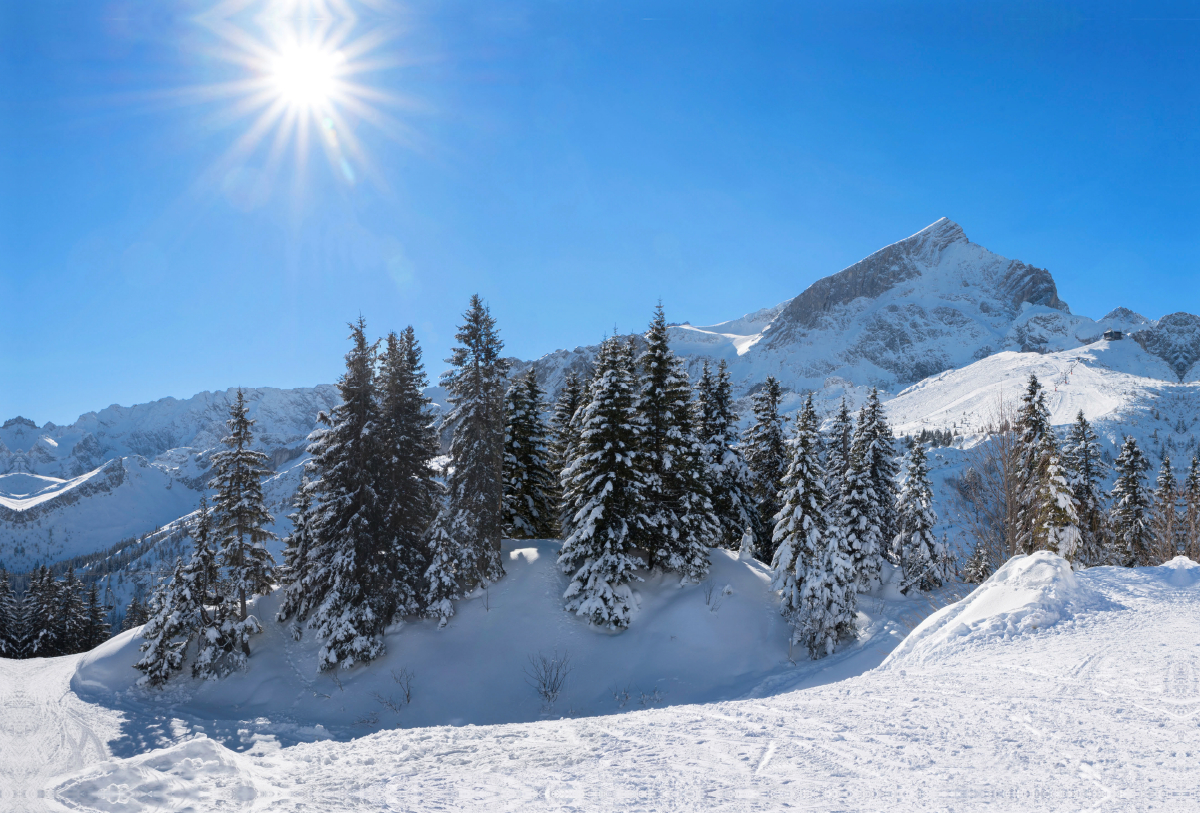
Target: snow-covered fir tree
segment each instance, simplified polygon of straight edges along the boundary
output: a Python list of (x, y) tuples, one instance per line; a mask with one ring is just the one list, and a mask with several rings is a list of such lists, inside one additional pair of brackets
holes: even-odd
[(6, 569), (0, 568), (0, 658), (19, 658), (21, 653), (20, 647), (23, 637), (20, 624), (19, 607), (13, 592), (9, 575)]
[(126, 606), (123, 613), (120, 626), (120, 631), (124, 632), (137, 627), (143, 625), (147, 622), (149, 610), (142, 598), (140, 594), (136, 593)]
[(1200, 562), (1200, 457), (1193, 456), (1184, 482), (1183, 489), (1184, 515), (1182, 519), (1184, 542), (1184, 554), (1194, 562)]
[(860, 592), (867, 592), (878, 583), (882, 566), (885, 540), (879, 524), (882, 513), (879, 496), (875, 492), (872, 469), (876, 448), (876, 436), (868, 406), (864, 405), (860, 411), (852, 443), (849, 465), (843, 480), (843, 490), (834, 515), (834, 525), (844, 540), (851, 559), (856, 589)]
[(58, 654), (71, 654), (86, 651), (85, 640), (85, 631), (87, 622), (84, 587), (76, 577), (73, 568), (69, 568), (66, 573), (64, 579), (55, 584), (56, 600), (58, 604), (56, 637)]
[(897, 500), (897, 532), (892, 541), (892, 549), (902, 572), (902, 591), (907, 592), (914, 588), (925, 592), (940, 586), (948, 579), (944, 569), (947, 562), (947, 554), (934, 532), (938, 518), (933, 506), (933, 496), (924, 444), (915, 443), (910, 450), (908, 467)]
[(715, 376), (708, 361), (704, 361), (701, 376), (696, 385), (696, 432), (703, 446), (713, 509), (721, 528), (716, 544), (731, 550), (739, 550), (748, 528), (754, 539), (761, 535), (762, 520), (759, 516), (753, 495), (753, 476), (737, 445), (736, 418), (730, 376), (726, 362), (722, 359), (718, 364)]
[(301, 631), (298, 621), (306, 619), (314, 608), (314, 596), (310, 589), (313, 576), (313, 563), (311, 552), (314, 543), (313, 534), (314, 523), (313, 484), (305, 473), (292, 500), (292, 507), (296, 510), (287, 517), (292, 523), (292, 532), (284, 539), (283, 564), (276, 570), (284, 593), (275, 619), (282, 622), (292, 620), (291, 626), (293, 637), (299, 640)]
[(58, 592), (52, 575), (49, 569), (43, 565), (35, 569), (31, 575), (30, 583), (22, 602), (22, 611), (24, 631), (24, 640), (22, 648), (25, 657), (51, 657), (61, 654), (58, 637), (60, 622)]
[(637, 578), (633, 571), (645, 563), (633, 552), (650, 538), (651, 524), (647, 494), (651, 485), (648, 470), (642, 463), (644, 422), (637, 408), (638, 390), (632, 347), (613, 337), (604, 341), (595, 360), (596, 368), (588, 400), (577, 415), (578, 434), (577, 453), (562, 477), (573, 497), (571, 533), (565, 540), (557, 563), (572, 579), (564, 595), (566, 609), (588, 619), (594, 625), (615, 629), (627, 628), (633, 604), (630, 582)]
[(444, 622), (454, 613), (451, 601), (462, 587), (493, 584), (505, 574), (499, 550), (503, 534), (504, 448), (504, 398), (509, 361), (501, 357), (502, 345), (493, 316), (477, 294), (473, 296), (455, 339), (459, 342), (448, 361), (453, 368), (441, 377), (451, 409), (445, 420), (453, 427), (451, 446), (452, 467), (447, 476), (447, 497), (432, 526), (428, 540), (430, 564), (425, 574), (428, 585), (427, 612)]
[(1063, 460), (1077, 505), (1081, 538), (1075, 561), (1085, 567), (1107, 564), (1111, 556), (1105, 497), (1101, 486), (1106, 470), (1098, 437), (1080, 409), (1070, 431), (1063, 452)]
[(552, 470), (553, 464), (548, 438), (548, 429), (542, 417), (544, 393), (537, 382), (535, 369), (531, 367), (509, 387), (505, 402), (504, 504), (506, 536), (515, 539), (549, 539), (557, 536), (560, 505), (558, 479)]
[(897, 532), (897, 515), (898, 471), (891, 427), (888, 423), (877, 389), (873, 387), (867, 401), (860, 413), (859, 425), (856, 429), (857, 436), (863, 444), (870, 485), (870, 492), (873, 497), (874, 524), (878, 527), (880, 536), (879, 549), (886, 556), (890, 550), (889, 543)]
[(193, 542), (192, 552), (181, 573), (182, 582), (176, 597), (176, 611), (184, 618), (190, 619), (191, 625), (186, 634), (198, 642), (191, 670), (194, 677), (208, 679), (218, 678), (228, 673), (233, 667), (228, 656), (232, 646), (228, 633), (229, 626), (234, 623), (233, 606), (225, 597), (212, 530), (212, 512), (202, 497), (195, 524), (189, 529)]
[(267, 454), (252, 448), (254, 420), (249, 418), (243, 392), (239, 387), (226, 423), (229, 433), (221, 442), (228, 448), (212, 455), (213, 476), (208, 485), (214, 490), (213, 511), (214, 519), (213, 532), (218, 544), (218, 565), (224, 574), (222, 597), (229, 606), (227, 615), (230, 620), (226, 634), (231, 664), (240, 669), (250, 654), (249, 638), (262, 630), (260, 622), (249, 613), (248, 602), (254, 595), (269, 595), (274, 583), (274, 561), (265, 544), (276, 537), (266, 528), (275, 521), (266, 509), (262, 487), (263, 480), (271, 474)]
[(577, 455), (576, 448), (579, 436), (578, 421), (581, 411), (587, 400), (588, 388), (577, 373), (573, 372), (568, 373), (556, 399), (551, 420), (552, 448), (559, 489), (559, 528), (562, 539), (570, 535), (574, 529), (572, 522), (574, 511), (573, 506), (577, 495), (572, 489), (572, 483), (565, 478), (565, 473)]
[(1154, 557), (1159, 562), (1169, 561), (1177, 555), (1179, 547), (1180, 525), (1178, 514), (1178, 504), (1179, 491), (1169, 455), (1164, 452), (1154, 491), (1151, 521), (1155, 550)]
[(191, 593), (191, 586), (186, 577), (182, 560), (177, 560), (172, 574), (151, 596), (149, 617), (141, 632), (142, 643), (139, 647), (142, 656), (133, 666), (144, 674), (138, 684), (153, 687), (160, 687), (183, 668), (187, 647), (197, 631), (196, 619), (187, 611), (196, 604)]
[(854, 423), (846, 397), (843, 396), (826, 434), (824, 443), (826, 483), (831, 503), (830, 510), (832, 514), (836, 509), (836, 505), (840, 500), (844, 485), (844, 479), (849, 466), (850, 455), (855, 429)]
[(559, 475), (574, 457), (573, 448), (578, 438), (575, 417), (585, 401), (585, 386), (579, 375), (574, 371), (568, 371), (555, 401), (550, 422), (550, 446), (554, 461), (554, 466)]
[(111, 625), (108, 619), (108, 614), (111, 608), (105, 605), (100, 598), (99, 590), (96, 583), (92, 582), (86, 589), (84, 608), (85, 623), (83, 629), (83, 639), (81, 643), (81, 651), (89, 651), (110, 638)]
[(374, 371), (376, 349), (367, 339), (362, 318), (350, 325), (352, 346), (345, 358), (346, 368), (337, 385), (342, 402), (318, 418), (322, 425), (310, 435), (309, 450), (316, 479), (313, 483), (314, 508), (310, 553), (311, 571), (307, 582), (312, 610), (307, 623), (324, 642), (317, 656), (319, 669), (346, 668), (377, 657), (384, 652), (382, 633), (388, 621), (387, 608), (392, 601), (386, 594), (390, 579), (389, 546), (386, 534), (386, 509), (378, 492), (383, 437)]
[(781, 494), (782, 507), (774, 519), (773, 535), (772, 590), (779, 591), (781, 596), (781, 612), (793, 625), (793, 643), (802, 643), (808, 626), (803, 587), (812, 574), (821, 569), (830, 534), (827, 512), (829, 500), (824, 483), (824, 473), (820, 458), (820, 437), (817, 426), (817, 418), (810, 393), (797, 420), (795, 435), (789, 440), (790, 464), (783, 478)]
[(1082, 541), (1078, 505), (1064, 469), (1054, 432), (1048, 431), (1042, 438), (1038, 459), (1042, 462), (1043, 472), (1037, 485), (1038, 489), (1035, 504), (1037, 511), (1032, 542), (1036, 549), (1053, 551), (1069, 561), (1074, 561)]
[(742, 438), (743, 456), (753, 476), (753, 495), (757, 511), (762, 520), (763, 532), (759, 540), (757, 554), (762, 561), (773, 561), (773, 518), (780, 510), (779, 493), (782, 479), (790, 462), (784, 430), (784, 420), (779, 411), (783, 391), (777, 380), (769, 374), (752, 400), (753, 422), (744, 432)]
[(378, 386), (382, 445), (377, 488), (383, 511), (383, 538), (386, 543), (382, 551), (387, 597), (380, 613), (389, 621), (394, 617), (415, 614), (422, 608), (424, 571), (428, 564), (425, 535), (438, 510), (440, 493), (432, 463), (440, 448), (431, 410), (431, 402), (424, 392), (428, 385), (420, 347), (412, 327), (408, 326), (399, 334), (389, 333), (381, 359)]
[(1125, 438), (1119, 457), (1115, 462), (1117, 477), (1111, 495), (1110, 521), (1114, 542), (1122, 557), (1119, 563), (1128, 566), (1144, 566), (1153, 564), (1153, 533), (1151, 525), (1151, 500), (1144, 483), (1145, 474), (1149, 469), (1149, 464), (1132, 436)]
[(638, 360), (641, 376), (641, 388), (638, 407), (643, 423), (641, 460), (649, 475), (647, 498), (652, 531), (648, 547), (651, 566), (681, 573), (685, 579), (700, 581), (709, 570), (708, 549), (719, 536), (720, 526), (712, 508), (703, 448), (692, 426), (691, 390), (683, 363), (670, 348), (666, 318), (660, 303), (645, 335), (646, 349)]
[(1040, 533), (1038, 518), (1043, 508), (1039, 503), (1039, 495), (1045, 494), (1044, 481), (1046, 475), (1045, 438), (1052, 431), (1043, 388), (1035, 375), (1031, 374), (1019, 408), (1015, 424), (1018, 462), (1016, 468), (1017, 481), (1015, 492), (1019, 505), (1016, 513), (1017, 531), (1015, 537), (1018, 550), (1023, 553), (1031, 553), (1038, 549), (1038, 537)]
[(783, 506), (777, 515), (774, 534), (777, 547), (773, 563), (773, 586), (783, 592), (782, 610), (793, 622), (793, 643), (803, 645), (814, 659), (833, 653), (839, 640), (853, 636), (856, 628), (856, 582), (848, 539), (828, 518), (829, 497), (824, 487), (819, 423), (810, 393), (798, 418), (797, 432), (791, 444), (792, 453), (781, 496)]

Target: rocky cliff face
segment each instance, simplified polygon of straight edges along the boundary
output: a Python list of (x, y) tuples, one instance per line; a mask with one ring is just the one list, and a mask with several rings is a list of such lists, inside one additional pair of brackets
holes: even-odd
[(1197, 364), (1200, 359), (1200, 317), (1184, 312), (1178, 312), (1165, 316), (1144, 328), (1134, 331), (1131, 335), (1144, 349), (1167, 362), (1178, 376), (1180, 382), (1197, 380), (1200, 374)]

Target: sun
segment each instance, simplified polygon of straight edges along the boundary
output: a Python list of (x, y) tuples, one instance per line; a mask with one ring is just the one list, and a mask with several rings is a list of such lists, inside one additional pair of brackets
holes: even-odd
[(323, 49), (317, 44), (293, 44), (283, 48), (269, 60), (268, 73), (272, 84), (282, 101), (292, 107), (314, 110), (328, 107), (335, 101), (339, 90), (339, 72), (345, 60), (340, 52)]

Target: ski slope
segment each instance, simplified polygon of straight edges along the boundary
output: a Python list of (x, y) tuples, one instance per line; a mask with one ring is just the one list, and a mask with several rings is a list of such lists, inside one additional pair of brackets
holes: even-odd
[(1051, 553), (1016, 558), (962, 602), (931, 616), (882, 667), (840, 682), (764, 698), (498, 726), (454, 726), (384, 731), (346, 743), (314, 742), (283, 748), (275, 737), (261, 736), (240, 753), (201, 736), (130, 758), (96, 761), (47, 783), (47, 804), (88, 811), (178, 810), (507, 811), (881, 810), (1193, 810), (1200, 781), (1200, 567), (1181, 558), (1157, 568), (1099, 568), (1075, 574)]

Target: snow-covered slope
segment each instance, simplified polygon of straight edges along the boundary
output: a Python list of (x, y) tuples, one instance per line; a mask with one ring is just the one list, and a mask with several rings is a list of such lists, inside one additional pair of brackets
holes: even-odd
[[(887, 587), (883, 596), (863, 598), (861, 641), (816, 664), (799, 654), (789, 661), (789, 626), (778, 612), (778, 597), (770, 591), (766, 565), (714, 549), (710, 582), (681, 586), (677, 576), (655, 576), (635, 585), (638, 613), (629, 629), (617, 634), (595, 628), (561, 609), (567, 578), (556, 565), (560, 542), (505, 542), (506, 577), (488, 591), (457, 602), (455, 618), (442, 630), (434, 620), (414, 619), (393, 628), (386, 637), (387, 655), (377, 662), (332, 676), (316, 673), (318, 643), (309, 632), (299, 642), (274, 618), (279, 595), (258, 599), (254, 611), (267, 630), (255, 639), (250, 669), (218, 682), (196, 682), (184, 676), (164, 692), (136, 687), (139, 639), (130, 633), (120, 635), (83, 657), (71, 686), (83, 698), (121, 710), (127, 717), (128, 746), (135, 750), (174, 742), (184, 729), (201, 730), (235, 744), (248, 744), (252, 735), (271, 734), (288, 743), (331, 736), (346, 739), (382, 728), (520, 722), (552, 716), (609, 714), (641, 708), (774, 694), (804, 685), (817, 685), (878, 666), (902, 633), (935, 608), (925, 597), (905, 598)], [(565, 690), (552, 709), (546, 707), (530, 684), (531, 655), (568, 656), (570, 672)], [(401, 703), (402, 691), (392, 674), (412, 673), (413, 701)]]
[(111, 460), (95, 470), (68, 480), (15, 473), (0, 475), (0, 566), (19, 573), (39, 563), (53, 562), (110, 546), (120, 540), (155, 529), (194, 509), (200, 496), (139, 455)]
[(1169, 363), (1145, 351), (1136, 341), (1100, 341), (1077, 349), (1044, 354), (1005, 352), (925, 380), (904, 390), (887, 403), (888, 416), (897, 433), (916, 435), (923, 429), (952, 429), (967, 437), (996, 421), (1001, 401), (1015, 408), (1032, 373), (1037, 376), (1045, 388), (1051, 423), (1063, 432), (1081, 410), (1111, 448), (1131, 434), (1152, 457), (1160, 461), (1164, 451), (1177, 458), (1197, 452), (1200, 433), (1200, 382), (1180, 383)]
[[(913, 633), (914, 647), (899, 649), (883, 668), (821, 687), (763, 698), (532, 723), (384, 731), (349, 742), (314, 742), (281, 748), (278, 738), (259, 735), (240, 754), (203, 735), (138, 756), (91, 761), (66, 776), (45, 779), (46, 795), (75, 810), (199, 809), (286, 810), (488, 811), (897, 810), (1100, 811), (1191, 810), (1200, 780), (1200, 732), (1195, 719), (1200, 706), (1200, 567), (1181, 558), (1157, 568), (1095, 568), (1076, 574), (1049, 554), (1018, 558), (959, 606), (944, 610)], [(50, 742), (92, 742), (75, 729), (94, 719), (95, 731), (112, 728), (111, 713), (66, 691), (63, 713), (50, 704), (32, 727)], [(55, 661), (47, 661), (44, 684), (62, 680)], [(165, 703), (160, 729), (168, 733), (175, 725)], [(67, 765), (68, 747), (45, 748)]]

